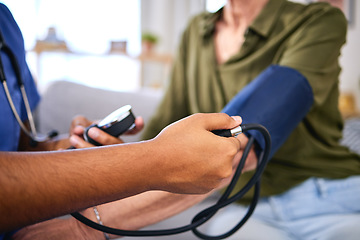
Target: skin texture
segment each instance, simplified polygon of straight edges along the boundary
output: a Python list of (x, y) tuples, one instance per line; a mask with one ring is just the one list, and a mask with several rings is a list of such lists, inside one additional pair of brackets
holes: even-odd
[[(102, 220), (105, 225), (122, 229), (135, 230), (153, 224), (177, 214), (202, 201), (214, 191), (203, 194), (178, 194), (162, 191), (148, 191), (143, 193), (116, 201), (97, 206), (99, 212)], [(87, 239), (104, 239), (103, 233), (86, 226), (73, 218), (62, 219), (57, 218), (25, 227), (16, 233), (12, 239)], [(102, 132), (92, 135), (91, 130), (89, 133), (92, 138), (99, 142), (102, 140), (110, 144), (115, 144), (122, 141), (119, 139), (115, 139), (108, 135)], [(256, 165), (256, 155), (250, 155), (246, 164), (244, 171), (253, 169)], [(92, 207), (81, 212), (84, 215), (95, 222), (97, 221)], [(73, 132), (81, 136), (86, 125), (73, 125)], [(234, 170), (242, 154), (242, 149), (236, 155), (232, 165)], [(221, 181), (217, 188), (220, 189), (227, 185), (231, 179), (232, 176)], [(247, 139), (244, 134), (237, 137), (241, 141), (241, 145), (245, 146)], [(88, 143), (80, 138), (77, 146), (89, 147)], [(84, 122), (77, 122), (77, 124), (92, 124)], [(111, 238), (117, 238), (120, 236), (110, 235)]]
[(224, 8), (224, 16), (222, 20), (216, 23), (215, 42), (215, 48), (217, 60), (218, 63), (221, 64), (225, 63), (228, 59), (240, 51), (240, 49), (245, 39), (246, 30), (251, 23), (261, 11), (268, 1), (268, 0), (249, 1), (235, 0), (228, 0)]
[[(1, 196), (12, 196), (0, 199), (0, 221), (1, 231), (9, 230), (86, 208), (92, 206), (124, 198), (151, 190), (160, 190), (184, 194), (204, 194), (219, 186), (231, 176), (233, 167), (237, 162), (234, 158), (240, 148), (240, 141), (235, 138), (225, 138), (217, 136), (209, 131), (216, 129), (231, 128), (238, 126), (242, 120), (238, 117), (233, 118), (224, 114), (196, 114), (166, 127), (159, 135), (152, 140), (129, 144), (117, 144), (108, 146), (78, 150), (70, 150), (43, 152), (0, 152), (0, 159), (1, 164), (0, 183)], [(104, 137), (111, 141), (110, 135)]]

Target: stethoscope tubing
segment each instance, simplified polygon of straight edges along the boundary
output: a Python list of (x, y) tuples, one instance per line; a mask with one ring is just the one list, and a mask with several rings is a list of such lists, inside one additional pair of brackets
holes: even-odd
[(0, 30), (0, 51), (3, 51), (8, 57), (15, 73), (17, 82), (20, 90), (25, 107), (27, 116), (29, 121), (30, 129), (29, 131), (22, 121), (20, 117), (13, 101), (11, 95), (7, 82), (2, 60), (0, 55), (0, 79), (3, 85), (6, 97), (16, 120), (25, 134), (30, 137), (30, 139), (36, 142), (43, 142), (51, 138), (48, 136), (41, 136), (37, 134), (34, 118), (32, 113), (29, 101), (21, 74), (19, 65), (14, 54), (10, 48), (5, 42), (3, 35)]

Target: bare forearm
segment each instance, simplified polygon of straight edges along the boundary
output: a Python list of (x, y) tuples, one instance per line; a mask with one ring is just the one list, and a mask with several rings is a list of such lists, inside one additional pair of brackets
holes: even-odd
[(110, 226), (122, 229), (131, 230), (139, 229), (143, 227), (151, 225), (180, 213), (205, 199), (210, 194), (196, 195), (182, 195), (159, 191), (150, 191), (152, 192), (147, 192), (134, 196), (114, 202), (98, 206), (98, 208), (102, 221)]
[[(181, 195), (158, 191), (154, 191), (144, 193), (118, 201), (97, 206), (102, 221), (104, 225), (125, 230), (135, 230), (158, 222), (174, 215), (186, 209), (203, 200), (208, 195)], [(93, 229), (72, 218), (66, 219), (55, 219), (36, 224), (22, 229), (15, 234), (14, 239), (18, 240), (39, 239), (52, 239), (63, 240), (71, 238), (76, 239), (93, 240), (104, 239), (103, 233)], [(93, 221), (97, 221), (92, 207), (82, 212), (82, 214)], [(111, 238), (119, 238), (119, 235), (110, 235)]]
[[(0, 198), (0, 232), (83, 209), (96, 205), (124, 198), (151, 190), (160, 190), (185, 194), (204, 194), (214, 189), (231, 176), (233, 165), (239, 161), (235, 156), (240, 149), (240, 142), (235, 138), (226, 138), (217, 136), (209, 131), (213, 129), (229, 129), (241, 124), (241, 118), (232, 118), (224, 114), (196, 114), (171, 125), (166, 128), (154, 139), (138, 143), (118, 145), (80, 150), (49, 152), (0, 153), (0, 196), (11, 196), (11, 198)], [(145, 222), (133, 227), (137, 228), (150, 223)], [(169, 216), (173, 214), (170, 210), (169, 214), (163, 216)], [(159, 209), (164, 209), (162, 204)], [(165, 198), (171, 202), (171, 198)]]
[(138, 153), (136, 158), (129, 147), (124, 150), (122, 146), (100, 148), (98, 149), (81, 150), (45, 153), (1, 153), (0, 158), (1, 163), (0, 186), (1, 196), (10, 196), (11, 202), (1, 197), (0, 204), (0, 222), (1, 230), (5, 230), (42, 220), (79, 210), (98, 204), (119, 199), (145, 191), (147, 182), (142, 177), (146, 171), (140, 170), (152, 160), (148, 159), (142, 164), (133, 164), (141, 157), (139, 149), (133, 150)]

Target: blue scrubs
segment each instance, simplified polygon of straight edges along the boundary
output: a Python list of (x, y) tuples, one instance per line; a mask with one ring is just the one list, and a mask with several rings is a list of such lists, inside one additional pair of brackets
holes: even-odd
[[(20, 30), (17, 24), (9, 10), (6, 6), (0, 3), (0, 29), (7, 45), (8, 45), (15, 55), (19, 64), (27, 95), (30, 103), (31, 109), (35, 108), (40, 99), (36, 86), (26, 63), (25, 56), (24, 41)], [(8, 101), (6, 97), (3, 85), (1, 83), (0, 86), (0, 151), (17, 151), (19, 142), (20, 131), (20, 127), (11, 109)], [(26, 110), (23, 102), (22, 97), (15, 75), (14, 70), (7, 55), (2, 50), (0, 53), (10, 93), (18, 113), (24, 122), (27, 118)]]
[[(26, 63), (25, 56), (24, 41), (20, 30), (12, 15), (6, 6), (0, 3), (0, 30), (7, 44), (16, 56), (21, 72), (31, 109), (35, 108), (39, 101), (40, 97), (37, 91), (36, 86)], [(20, 127), (11, 109), (4, 90), (3, 84), (0, 84), (0, 151), (17, 151), (19, 143), (20, 131)], [(27, 118), (26, 110), (23, 102), (22, 97), (15, 75), (14, 70), (7, 55), (2, 50), (0, 53), (9, 90), (15, 106), (21, 118), (24, 122)], [(5, 239), (5, 233), (0, 233), (0, 240)]]

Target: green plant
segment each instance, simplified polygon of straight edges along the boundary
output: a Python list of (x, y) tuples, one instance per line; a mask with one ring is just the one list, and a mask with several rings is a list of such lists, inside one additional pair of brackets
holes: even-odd
[(143, 33), (142, 36), (142, 38), (141, 38), (143, 42), (149, 42), (155, 44), (158, 42), (158, 37), (155, 35), (151, 33), (145, 32), (147, 33)]

